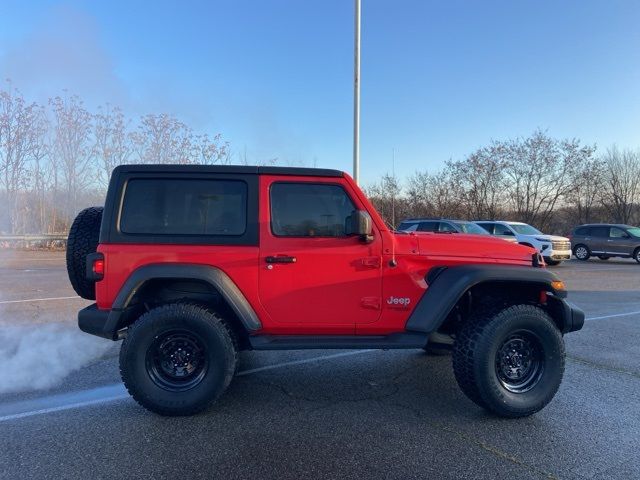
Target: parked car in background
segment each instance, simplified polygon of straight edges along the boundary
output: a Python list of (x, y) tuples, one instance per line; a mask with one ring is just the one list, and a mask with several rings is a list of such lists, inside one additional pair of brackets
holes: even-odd
[(401, 222), (396, 231), (402, 231), (409, 232), (414, 231), (427, 232), (450, 233), (459, 233), (485, 235), (489, 234), (485, 230), (474, 223), (469, 221), (444, 219), (431, 219), (418, 218), (414, 219), (407, 219)]
[(475, 223), (482, 227), (489, 233), (500, 238), (512, 239), (523, 245), (530, 246), (538, 250), (548, 265), (557, 265), (562, 261), (570, 259), (572, 251), (569, 238), (544, 234), (530, 225), (520, 222), (496, 221), (476, 221)]
[(622, 224), (585, 224), (575, 228), (571, 235), (571, 240), (572, 250), (576, 258), (580, 260), (587, 260), (592, 256), (597, 256), (602, 260), (607, 260), (611, 257), (615, 257), (634, 258), (640, 264), (640, 228)]

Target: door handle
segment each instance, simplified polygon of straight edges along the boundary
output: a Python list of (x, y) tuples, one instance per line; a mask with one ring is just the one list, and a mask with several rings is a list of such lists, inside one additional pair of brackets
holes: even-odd
[(265, 259), (267, 264), (280, 263), (296, 263), (297, 260), (296, 257), (282, 255), (284, 256), (267, 256)]

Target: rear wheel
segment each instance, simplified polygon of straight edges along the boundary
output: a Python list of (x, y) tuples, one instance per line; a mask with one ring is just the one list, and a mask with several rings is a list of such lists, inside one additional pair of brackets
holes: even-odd
[(216, 313), (204, 307), (190, 304), (169, 304), (151, 310), (139, 318), (129, 330), (120, 350), (120, 371), (125, 386), (134, 399), (145, 408), (162, 415), (174, 416), (195, 414), (210, 407), (225, 391), (234, 374), (237, 360), (237, 350), (232, 331)]
[(610, 257), (602, 255), (601, 255), (597, 257), (600, 258), (598, 259), (605, 261), (610, 259)]
[(531, 415), (546, 406), (556, 393), (563, 377), (565, 353), (562, 335), (544, 310), (532, 305), (517, 305), (504, 308), (488, 309), (472, 317), (458, 334), (453, 353), (453, 365), (456, 378), (460, 387), (467, 396), (478, 405), (500, 416), (515, 418)]
[(574, 256), (579, 260), (585, 261), (589, 259), (591, 255), (591, 253), (589, 249), (586, 245), (578, 244), (574, 249)]
[(640, 248), (638, 248), (634, 251), (633, 256), (633, 257), (636, 261), (636, 262), (640, 263)]

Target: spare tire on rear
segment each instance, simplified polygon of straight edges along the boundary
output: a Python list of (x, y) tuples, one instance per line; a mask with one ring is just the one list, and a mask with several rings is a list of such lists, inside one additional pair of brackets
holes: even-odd
[(103, 207), (91, 207), (83, 210), (76, 217), (70, 229), (67, 242), (66, 260), (68, 275), (73, 288), (80, 297), (91, 300), (95, 300), (95, 282), (86, 278), (86, 259), (87, 255), (96, 252), (99, 240), (99, 234), (103, 211)]

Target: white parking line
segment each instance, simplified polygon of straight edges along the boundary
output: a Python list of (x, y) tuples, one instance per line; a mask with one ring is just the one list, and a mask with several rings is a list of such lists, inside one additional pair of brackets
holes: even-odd
[(79, 299), (79, 296), (69, 296), (65, 297), (56, 297), (42, 298), (28, 299), (14, 300), (10, 300), (0, 301), (0, 304), (4, 304), (25, 303), (35, 302), (48, 301), (64, 300), (73, 299)]
[(0, 418), (0, 422), (14, 420), (39, 415), (61, 411), (79, 408), (121, 400), (128, 398), (128, 394), (121, 395), (86, 401), (74, 403), (48, 408), (18, 413), (1, 417)]
[[(0, 422), (15, 420), (40, 415), (56, 412), (87, 407), (90, 406), (122, 400), (129, 398), (128, 393), (113, 394), (125, 388), (122, 384), (116, 384), (111, 386), (101, 387), (94, 390), (99, 390), (101, 394), (111, 393), (102, 398), (92, 398), (89, 400), (65, 403), (51, 407), (41, 408), (0, 416)], [(328, 355), (297, 360), (270, 365), (242, 371), (236, 374), (238, 376), (243, 376), (294, 365), (304, 364), (348, 356), (357, 355), (376, 351), (369, 349), (344, 352)], [(64, 394), (70, 398), (86, 398), (95, 396), (95, 391), (82, 391), (75, 394)], [(33, 404), (37, 403), (44, 404), (48, 403), (47, 396), (30, 402)]]
[(630, 316), (636, 315), (640, 314), (640, 311), (633, 311), (635, 312), (631, 312), (616, 314), (608, 315), (593, 317), (587, 317), (586, 320), (598, 320), (612, 318)]

